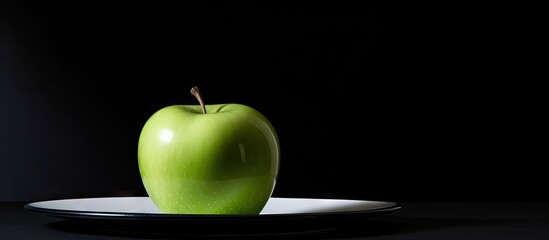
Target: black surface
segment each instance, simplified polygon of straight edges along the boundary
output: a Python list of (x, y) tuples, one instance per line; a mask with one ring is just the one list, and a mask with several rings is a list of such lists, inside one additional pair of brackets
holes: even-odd
[[(402, 204), (403, 208), (399, 211), (387, 215), (356, 221), (350, 224), (322, 232), (312, 232), (308, 235), (290, 236), (270, 236), (274, 238), (287, 239), (388, 239), (394, 240), (405, 239), (467, 239), (502, 240), (511, 239), (522, 240), (547, 239), (549, 235), (549, 202), (435, 202), (429, 203), (409, 202)], [(189, 239), (189, 236), (178, 236), (174, 233), (161, 235), (154, 235), (125, 231), (116, 232), (95, 226), (27, 212), (23, 210), (24, 203), (0, 203), (0, 239), (121, 239)]]

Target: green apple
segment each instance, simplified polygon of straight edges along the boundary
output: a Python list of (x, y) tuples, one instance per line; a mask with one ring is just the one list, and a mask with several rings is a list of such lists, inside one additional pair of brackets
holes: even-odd
[(198, 100), (201, 105), (175, 105), (164, 107), (153, 114), (143, 126), (138, 143), (138, 163), (141, 178), (147, 193), (160, 210), (166, 213), (191, 214), (259, 214), (273, 192), (279, 168), (280, 150), (278, 137), (272, 125), (265, 116), (258, 111), (248, 106), (237, 103), (205, 105), (196, 87), (190, 91)]

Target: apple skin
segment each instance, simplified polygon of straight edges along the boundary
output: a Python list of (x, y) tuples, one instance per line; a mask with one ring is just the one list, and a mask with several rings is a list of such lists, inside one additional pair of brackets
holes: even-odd
[(259, 214), (273, 192), (279, 168), (280, 154), (279, 140), (273, 127), (266, 117), (256, 110), (248, 106), (240, 104), (215, 104), (206, 106), (207, 113), (203, 113), (200, 105), (174, 105), (165, 107), (156, 112), (147, 120), (140, 134), (138, 146), (138, 163), (141, 178), (147, 193), (160, 210), (166, 213), (189, 214)]

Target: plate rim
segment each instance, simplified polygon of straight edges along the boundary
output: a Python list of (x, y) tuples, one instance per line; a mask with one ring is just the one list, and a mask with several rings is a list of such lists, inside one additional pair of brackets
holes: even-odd
[(67, 200), (100, 199), (111, 198), (150, 198), (147, 196), (129, 196), (127, 197), (97, 197), (83, 198), (61, 199), (38, 201), (26, 203), (23, 208), (28, 212), (42, 214), (69, 219), (90, 219), (115, 220), (166, 221), (203, 220), (207, 221), (216, 220), (223, 221), (246, 220), (271, 220), (284, 219), (339, 218), (358, 217), (370, 215), (379, 215), (386, 214), (400, 210), (402, 207), (399, 203), (388, 201), (362, 200), (358, 199), (318, 198), (286, 197), (271, 197), (279, 199), (299, 199), (326, 200), (359, 201), (388, 203), (393, 205), (389, 206), (362, 210), (351, 210), (332, 212), (294, 213), (266, 214), (180, 214), (158, 213), (144, 213), (136, 212), (132, 213), (101, 211), (84, 211), (76, 210), (56, 209), (33, 206), (33, 204), (40, 203)]

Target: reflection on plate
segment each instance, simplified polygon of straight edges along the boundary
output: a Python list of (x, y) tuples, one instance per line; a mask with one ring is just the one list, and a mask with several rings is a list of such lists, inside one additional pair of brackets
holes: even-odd
[(55, 200), (29, 203), (24, 206), (26, 211), (84, 222), (88, 226), (120, 232), (128, 232), (141, 234), (191, 236), (276, 236), (314, 234), (332, 231), (339, 225), (344, 225), (356, 220), (390, 213), (401, 209), (399, 204), (391, 202), (341, 199), (285, 198), (271, 198), (259, 215), (208, 215), (186, 214), (163, 214), (148, 197), (106, 197), (102, 198), (90, 198)]

